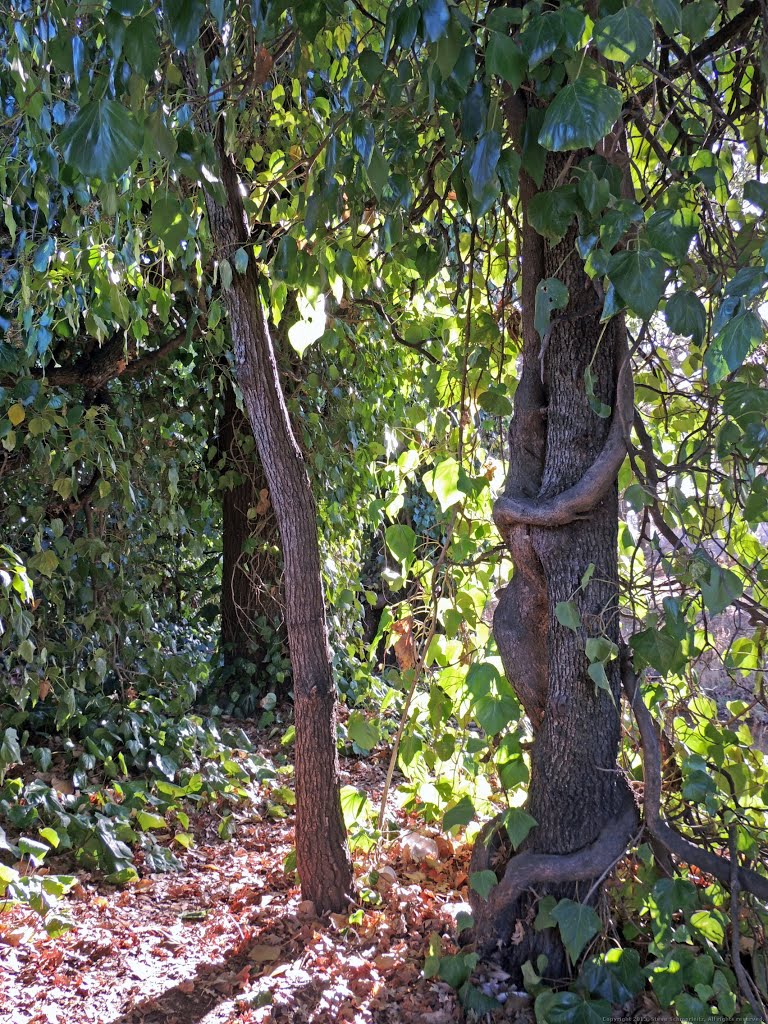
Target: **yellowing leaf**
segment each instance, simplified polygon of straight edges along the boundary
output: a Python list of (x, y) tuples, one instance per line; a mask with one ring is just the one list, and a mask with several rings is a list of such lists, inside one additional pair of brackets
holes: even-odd
[(23, 406), (20, 403), (16, 403), (10, 407), (7, 414), (10, 421), (14, 427), (17, 426), (24, 421), (26, 413)]

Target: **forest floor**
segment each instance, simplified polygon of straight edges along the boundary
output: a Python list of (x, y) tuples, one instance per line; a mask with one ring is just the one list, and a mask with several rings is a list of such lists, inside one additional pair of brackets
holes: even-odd
[[(384, 1024), (448, 1024), (465, 1019), (453, 988), (444, 982), (424, 977), (423, 968), (431, 934), (441, 935), (443, 953), (455, 952), (455, 914), (466, 907), (469, 847), (455, 846), (435, 830), (430, 843), (416, 840), (410, 829), (429, 836), (429, 829), (395, 811), (403, 830), (397, 842), (354, 856), (359, 889), (369, 886), (370, 871), (378, 870), (378, 904), (361, 903), (349, 913), (318, 920), (312, 904), (303, 903), (293, 874), (285, 871), (283, 862), (293, 847), (293, 816), (278, 820), (262, 819), (245, 805), (237, 812), (234, 839), (224, 842), (217, 835), (218, 816), (210, 809), (197, 812), (190, 823), (198, 842), (182, 856), (184, 871), (172, 874), (148, 874), (124, 888), (114, 888), (84, 873), (68, 899), (75, 927), (58, 938), (48, 938), (37, 915), (15, 906), (0, 914), (0, 1021), (4, 1024), (259, 1024), (269, 1022), (380, 1022)], [(385, 762), (342, 758), (342, 782), (366, 791), (376, 806), (381, 795)], [(533, 1020), (527, 997), (510, 996), (493, 1020)], [(487, 976), (483, 988), (505, 998), (506, 976)]]

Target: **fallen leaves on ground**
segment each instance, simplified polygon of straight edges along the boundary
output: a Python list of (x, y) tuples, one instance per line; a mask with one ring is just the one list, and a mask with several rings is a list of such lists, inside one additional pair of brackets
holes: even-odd
[[(215, 813), (197, 815), (197, 846), (185, 854), (183, 874), (147, 875), (125, 889), (115, 889), (84, 875), (69, 900), (76, 928), (56, 939), (49, 938), (39, 927), (39, 918), (17, 907), (0, 914), (0, 1008), (9, 1010), (8, 1024), (224, 1024), (292, 1024), (349, 1021), (359, 1024), (447, 1024), (464, 1019), (453, 988), (442, 982), (423, 978), (422, 968), (431, 933), (441, 934), (444, 952), (455, 952), (455, 907), (466, 899), (466, 877), (469, 851), (435, 835), (418, 839), (425, 830), (401, 815), (404, 840), (357, 858), (358, 883), (362, 890), (376, 868), (380, 903), (360, 903), (351, 923), (349, 914), (334, 914), (321, 921), (282, 866), (293, 845), (293, 817), (255, 822), (248, 808), (230, 842), (219, 840)], [(371, 762), (345, 761), (345, 776), (376, 799), (382, 772)]]

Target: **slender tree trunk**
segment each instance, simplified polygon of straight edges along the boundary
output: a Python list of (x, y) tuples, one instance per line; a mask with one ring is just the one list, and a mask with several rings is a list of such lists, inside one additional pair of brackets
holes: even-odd
[[(619, 668), (616, 659), (606, 665), (611, 694), (597, 687), (588, 674), (585, 639), (602, 635), (618, 645), (617, 489), (615, 479), (587, 515), (561, 525), (545, 526), (506, 522), (501, 531), (514, 560), (514, 574), (500, 601), (494, 618), (494, 631), (507, 675), (532, 722), (534, 732), (528, 810), (537, 823), (522, 848), (527, 855), (569, 855), (597, 843), (616, 817), (627, 814), (628, 789), (616, 765), (619, 736)], [(548, 246), (525, 221), (523, 237), (523, 368), (510, 430), (510, 469), (504, 496), (544, 503), (577, 484), (600, 456), (612, 422), (591, 410), (585, 386), (584, 371), (591, 366), (598, 398), (616, 410), (617, 378), (626, 343), (622, 318), (612, 319), (604, 330), (599, 321), (602, 303), (575, 249), (575, 226), (558, 245)], [(534, 931), (531, 912), (538, 898), (549, 893), (559, 898), (584, 899), (591, 886), (590, 865), (551, 885), (545, 882), (553, 873), (541, 872), (534, 891), (529, 886), (500, 885), (498, 895), (476, 903), (477, 939), (486, 952), (501, 941), (504, 962), (518, 978), (522, 963), (547, 955), (546, 977), (556, 979), (568, 975), (567, 957), (556, 929)], [(568, 318), (554, 324), (541, 361), (542, 340), (533, 327), (536, 286), (545, 277), (557, 277), (569, 288)], [(573, 600), (583, 623), (578, 633), (562, 625), (554, 612), (558, 603)], [(543, 188), (551, 188), (559, 178), (568, 155), (549, 154)], [(520, 188), (523, 212), (537, 189), (525, 174)], [(524, 926), (523, 941), (507, 944), (519, 920)], [(591, 581), (581, 588), (581, 580), (591, 563), (595, 566)], [(478, 846), (475, 867), (489, 856)], [(599, 877), (605, 865), (594, 862), (594, 875)], [(510, 863), (526, 861), (505, 851)]]
[(282, 572), (277, 523), (260, 459), (254, 450), (250, 424), (237, 406), (233, 388), (227, 384), (224, 399), (224, 410), (219, 429), (219, 450), (225, 461), (222, 472), (235, 471), (240, 481), (222, 492), (223, 557), (221, 607), (221, 643), (225, 666), (234, 666), (240, 659), (260, 666), (270, 652), (269, 633), (282, 633), (282, 611), (280, 603), (280, 583)]
[[(221, 119), (212, 130), (226, 200), (222, 206), (207, 192), (206, 205), (211, 236), (219, 259), (231, 259), (241, 246), (251, 251), (245, 273), (235, 272), (230, 287), (223, 292), (232, 334), (237, 375), (277, 519), (283, 552), (285, 616), (294, 683), (297, 865), (304, 899), (313, 901), (319, 913), (344, 910), (355, 888), (340, 801), (336, 736), (336, 698), (326, 622), (315, 503), (305, 462), (295, 437), (285, 403), (270, 333), (260, 296), (260, 280), (249, 243), (248, 230), (236, 169), (225, 148)], [(195, 74), (188, 64), (184, 70), (191, 90), (195, 92)], [(200, 113), (203, 128), (211, 131), (207, 110)]]

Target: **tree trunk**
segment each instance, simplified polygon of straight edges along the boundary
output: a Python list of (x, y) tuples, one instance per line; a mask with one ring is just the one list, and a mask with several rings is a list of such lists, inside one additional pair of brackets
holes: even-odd
[[(232, 334), (237, 375), (277, 519), (283, 552), (285, 617), (294, 682), (297, 864), (303, 898), (313, 901), (319, 913), (344, 910), (354, 890), (353, 878), (340, 802), (335, 717), (336, 699), (326, 622), (315, 504), (306, 467), (291, 425), (282, 390), (272, 341), (260, 296), (259, 274), (254, 261), (236, 169), (225, 149), (222, 119), (212, 130), (226, 199), (222, 206), (207, 192), (206, 203), (210, 231), (219, 260), (229, 258), (242, 246), (250, 253), (245, 273), (234, 272), (230, 288), (222, 290)], [(184, 71), (193, 92), (195, 84), (194, 74), (188, 64)], [(211, 130), (206, 110), (200, 114), (205, 129)]]
[[(271, 652), (270, 635), (282, 632), (282, 611), (280, 603), (280, 579), (282, 574), (277, 523), (260, 458), (248, 445), (253, 445), (249, 422), (237, 406), (233, 388), (227, 384), (224, 399), (224, 409), (219, 431), (219, 449), (221, 457), (227, 460), (221, 471), (238, 473), (239, 482), (222, 490), (223, 556), (221, 604), (221, 644), (225, 667), (234, 667), (240, 659), (261, 667)], [(255, 510), (256, 515), (249, 519), (249, 510)]]
[[(516, 567), (495, 613), (494, 632), (506, 672), (535, 730), (527, 810), (537, 822), (523, 846), (525, 857), (507, 855), (499, 873), (501, 881), (487, 901), (475, 899), (476, 939), (485, 953), (502, 943), (502, 959), (519, 981), (521, 965), (546, 955), (545, 977), (556, 980), (569, 974), (566, 953), (555, 928), (537, 932), (531, 927), (533, 905), (545, 894), (582, 900), (604, 868), (609, 849), (616, 850), (616, 836), (608, 835), (617, 817), (624, 823), (617, 850), (621, 851), (627, 822), (634, 819), (626, 784), (616, 765), (619, 736), (620, 667), (614, 658), (605, 666), (611, 692), (597, 688), (589, 674), (584, 640), (592, 635), (619, 642), (617, 540), (618, 510), (615, 470), (588, 513), (557, 525), (536, 525), (495, 515)], [(548, 246), (525, 221), (523, 237), (523, 365), (510, 432), (510, 469), (504, 497), (544, 508), (548, 502), (579, 484), (609, 448), (610, 419), (597, 416), (590, 406), (583, 376), (590, 365), (598, 398), (613, 408), (613, 418), (619, 417), (619, 370), (627, 348), (622, 318), (600, 325), (601, 296), (586, 275), (575, 247), (575, 225), (558, 245)], [(556, 320), (543, 345), (533, 325), (536, 285), (545, 277), (558, 277), (570, 290), (566, 319)], [(575, 602), (583, 625), (577, 632), (561, 624), (554, 611), (559, 602)], [(564, 167), (568, 154), (549, 154), (543, 188), (553, 188)], [(524, 212), (536, 190), (532, 181), (523, 174), (521, 201)], [(490, 862), (489, 851), (478, 844), (473, 869)], [(518, 920), (525, 926), (523, 942), (508, 944)], [(590, 847), (595, 863), (577, 866), (578, 853)], [(591, 581), (581, 588), (581, 580), (591, 563), (595, 567)], [(535, 857), (541, 855), (577, 855), (570, 858)]]

